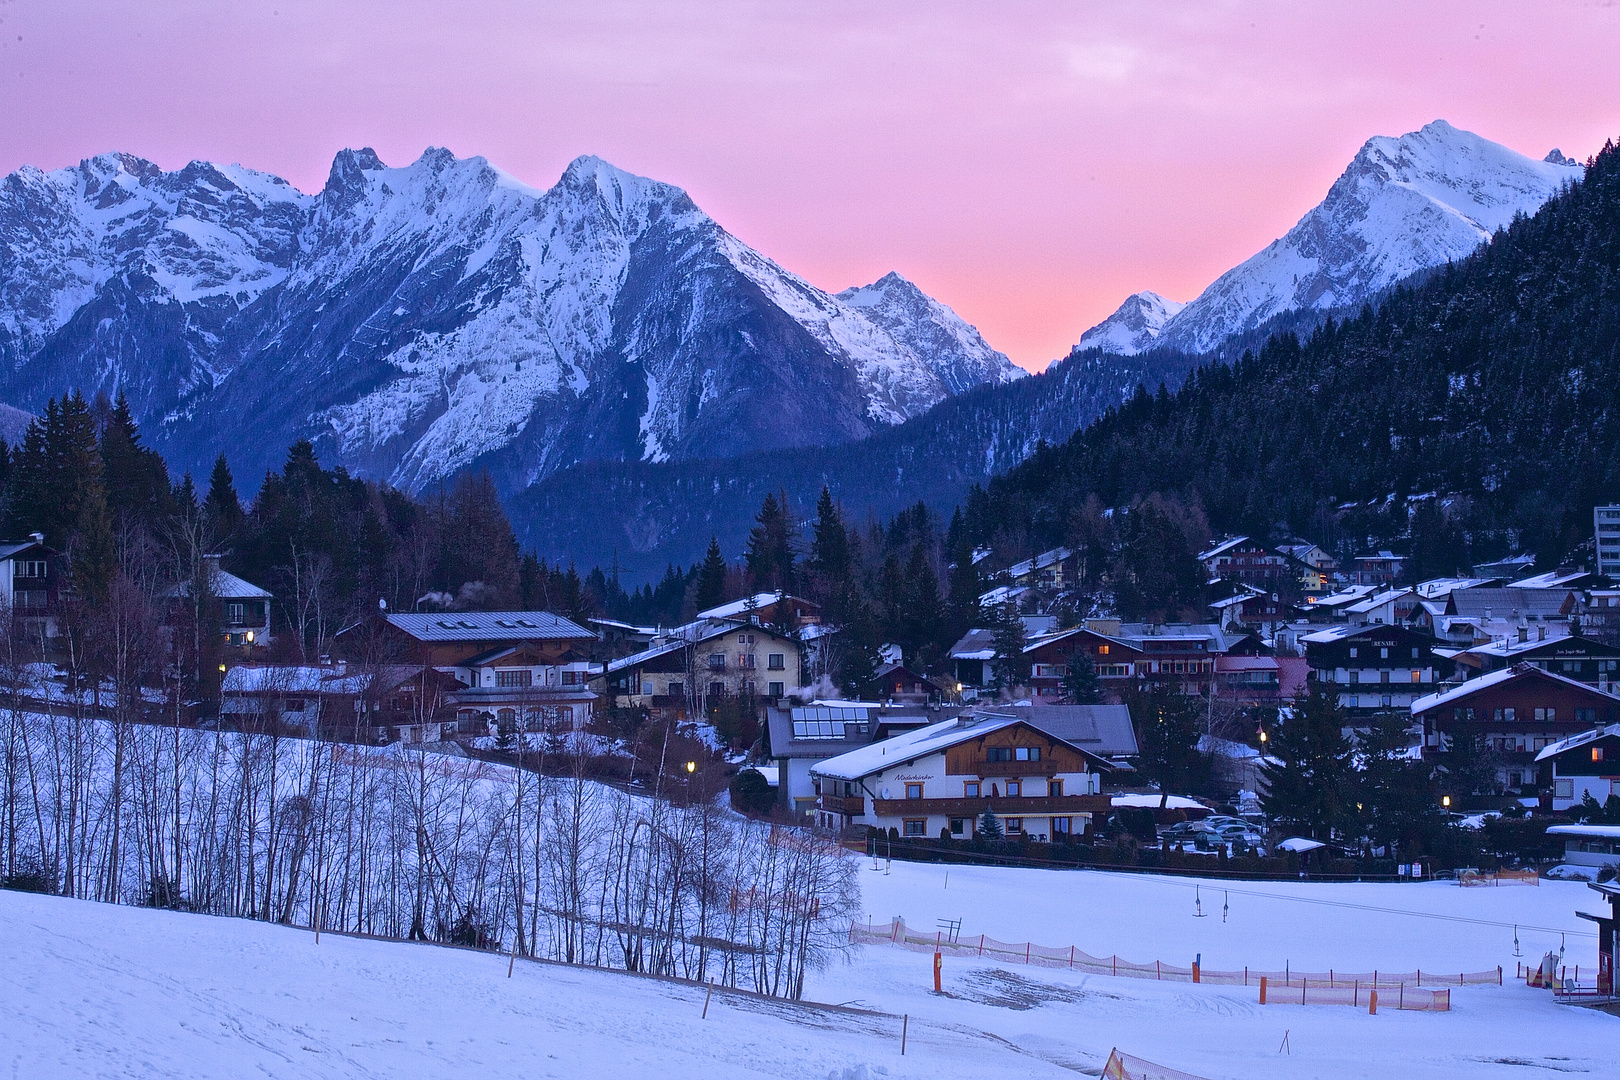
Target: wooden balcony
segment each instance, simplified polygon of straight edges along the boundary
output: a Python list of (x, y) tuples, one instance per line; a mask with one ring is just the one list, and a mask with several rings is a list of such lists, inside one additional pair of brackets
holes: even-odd
[(1049, 777), (1053, 776), (1057, 768), (1052, 761), (1015, 761), (996, 762), (982, 761), (974, 763), (973, 767), (981, 780), (992, 778), (1036, 776)]
[(822, 810), (852, 817), (857, 817), (865, 814), (865, 800), (863, 796), (843, 796), (828, 794), (822, 794), (819, 799), (819, 805)]
[(873, 799), (875, 816), (883, 817), (930, 816), (965, 817), (980, 817), (987, 809), (999, 816), (1061, 816), (1085, 813), (1107, 813), (1111, 808), (1111, 798), (1107, 795), (1070, 795), (1064, 796), (934, 799)]

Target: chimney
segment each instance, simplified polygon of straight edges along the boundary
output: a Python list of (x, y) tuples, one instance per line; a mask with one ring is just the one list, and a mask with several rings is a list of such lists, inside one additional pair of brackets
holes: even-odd
[(45, 540), (44, 533), (35, 531), (29, 534), (30, 538), (37, 544), (43, 544)]
[(1529, 641), (1527, 625), (1520, 625), (1518, 628), (1518, 641), (1522, 643)]
[(1546, 641), (1547, 630), (1545, 625), (1538, 627), (1538, 641)]

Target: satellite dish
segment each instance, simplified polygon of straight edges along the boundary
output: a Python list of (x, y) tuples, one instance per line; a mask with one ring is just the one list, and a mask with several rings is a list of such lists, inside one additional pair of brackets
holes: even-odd
[(881, 789), (881, 797), (886, 800), (890, 798), (890, 789), (886, 786)]
[(378, 604), (379, 610), (383, 611), (387, 611), (387, 604), (385, 598), (379, 598)]

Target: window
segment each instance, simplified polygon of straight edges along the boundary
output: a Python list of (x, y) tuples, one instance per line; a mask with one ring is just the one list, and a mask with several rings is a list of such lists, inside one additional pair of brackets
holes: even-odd
[(774, 671), (781, 671), (785, 670), (785, 654), (779, 653), (768, 654), (767, 669)]
[(739, 653), (738, 658), (738, 664), (741, 669), (748, 670), (752, 670), (756, 668), (756, 658), (755, 654), (749, 653)]
[(726, 689), (724, 683), (720, 682), (712, 682), (708, 684), (707, 696), (711, 698), (721, 698), (725, 696)]
[(1355, 646), (1351, 646), (1349, 649), (1349, 655), (1352, 659), (1358, 657), (1358, 648)]
[(245, 621), (246, 605), (240, 601), (226, 602), (225, 609), (226, 622), (231, 625), (242, 625)]
[(1020, 797), (1021, 791), (1020, 781), (1012, 780), (1007, 782), (1007, 796), (1010, 798)]
[(1604, 748), (1599, 746), (1592, 747), (1592, 762), (1597, 763), (1604, 761)]
[(768, 683), (768, 696), (775, 698), (779, 698), (785, 696), (785, 683), (778, 681)]
[(1380, 647), (1380, 658), (1385, 659), (1389, 658), (1389, 647)]
[(685, 696), (685, 692), (684, 681), (669, 681), (667, 690), (668, 696), (680, 698)]
[(755, 636), (750, 633), (738, 634), (738, 642), (742, 645), (751, 645), (755, 644)]
[(905, 797), (908, 799), (923, 799), (923, 783), (906, 783), (905, 788)]
[(584, 673), (571, 670), (564, 670), (561, 674), (561, 685), (566, 686), (576, 686), (583, 683), (583, 677)]
[(514, 723), (516, 719), (516, 711), (510, 708), (503, 708), (498, 711), (497, 716), (498, 723), (510, 725)]
[(43, 578), (47, 576), (47, 563), (43, 560), (20, 560), (15, 563), (14, 578)]
[(1131, 675), (1130, 664), (1109, 664), (1107, 665), (1098, 665), (1096, 670), (1099, 677), (1125, 677)]
[(721, 653), (715, 653), (708, 656), (708, 666), (710, 670), (717, 671), (723, 671), (726, 667), (726, 661), (725, 654)]
[(1106, 656), (1110, 654), (1110, 647), (1108, 644), (1104, 644), (1097, 647), (1096, 654), (1102, 656)]
[(1421, 671), (1415, 669), (1410, 672), (1412, 683), (1421, 683)]
[(528, 687), (533, 684), (533, 672), (527, 668), (518, 670), (496, 670), (496, 687), (501, 688), (513, 688)]
[(966, 828), (966, 822), (964, 818), (951, 818), (949, 821), (949, 827), (950, 831), (953, 836), (961, 836), (965, 834)]
[(1385, 669), (1380, 671), (1380, 680), (1381, 684), (1388, 684), (1391, 680), (1390, 676), (1391, 674), (1389, 670)]
[(904, 819), (902, 832), (904, 836), (911, 837), (921, 837), (926, 835), (926, 819)]
[(1040, 761), (1040, 747), (1018, 747), (1015, 751), (1015, 760), (1020, 761)]
[(1419, 647), (1413, 646), (1411, 652), (1412, 658), (1419, 658)]
[(1596, 723), (1596, 708), (1575, 708), (1575, 718), (1576, 722), (1587, 723)]
[(1010, 835), (1015, 834), (1021, 834), (1023, 831), (1023, 818), (1013, 817), (1006, 820), (1005, 832)]
[[(289, 698), (285, 700), (284, 709), (291, 712), (300, 712), (304, 711), (305, 705), (304, 699), (298, 698)], [(1594, 760), (1602, 760), (1599, 758), (1594, 758)]]
[(1348, 672), (1349, 679), (1347, 680), (1352, 684), (1359, 684), (1360, 680), (1360, 670), (1353, 669)]
[(1009, 762), (1013, 760), (1011, 747), (992, 747), (987, 749), (987, 761), (994, 763), (1003, 762)]
[(1550, 722), (1556, 720), (1556, 709), (1551, 707), (1546, 709), (1546, 715), (1545, 719)]
[(1474, 710), (1468, 707), (1456, 707), (1453, 711), (1453, 721), (1473, 721), (1475, 717)]
[(1066, 671), (1066, 665), (1058, 664), (1034, 664), (1033, 677), (1040, 678), (1062, 678)]
[(976, 781), (964, 782), (964, 798), (980, 798), (980, 783)]
[(1055, 779), (1048, 782), (1048, 795), (1051, 797), (1061, 797), (1063, 794), (1063, 781), (1060, 779)]
[(1068, 834), (1072, 832), (1072, 817), (1054, 817), (1050, 819), (1051, 834), (1055, 836), (1061, 834)]

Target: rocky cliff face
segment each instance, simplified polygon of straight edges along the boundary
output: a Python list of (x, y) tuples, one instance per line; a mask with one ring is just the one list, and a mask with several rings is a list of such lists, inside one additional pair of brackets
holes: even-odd
[(0, 399), (29, 410), (72, 388), (125, 392), (156, 442), (179, 464), (199, 468), (224, 448), (240, 474), (254, 475), (277, 462), (293, 438), (312, 437), (328, 460), (417, 491), (470, 466), (490, 468), (509, 490), (584, 460), (671, 460), (858, 439), (917, 414), (962, 389), (1019, 374), (953, 313), (893, 274), (849, 301), (818, 290), (729, 235), (677, 188), (628, 174), (596, 158), (580, 157), (548, 191), (527, 187), (481, 160), (432, 149), (406, 168), (388, 168), (368, 149), (337, 154), (325, 189), (312, 197), (267, 174), (196, 163), (170, 174), (129, 155), (107, 155), (52, 174), (24, 168), (0, 184)]

